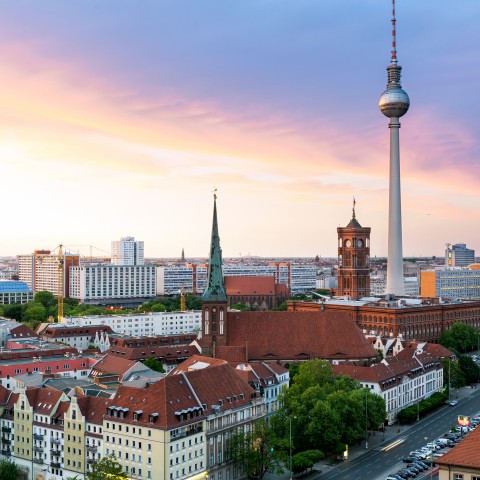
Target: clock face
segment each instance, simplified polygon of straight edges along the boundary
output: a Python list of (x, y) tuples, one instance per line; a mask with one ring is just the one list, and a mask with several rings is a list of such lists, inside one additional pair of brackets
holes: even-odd
[(351, 242), (350, 240), (346, 240), (345, 245), (347, 247), (351, 247)]
[(357, 246), (360, 247), (364, 246), (363, 245), (363, 244), (362, 240), (358, 240), (357, 242)]

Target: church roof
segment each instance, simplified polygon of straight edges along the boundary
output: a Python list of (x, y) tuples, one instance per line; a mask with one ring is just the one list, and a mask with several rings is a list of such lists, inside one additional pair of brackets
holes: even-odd
[(362, 228), (362, 227), (356, 219), (354, 216), (350, 221), (346, 228)]
[(361, 331), (352, 319), (345, 312), (335, 311), (314, 312), (298, 311), (293, 312), (285, 311), (271, 311), (257, 312), (228, 312), (227, 347), (217, 347), (216, 355), (222, 359), (222, 353), (230, 354), (228, 360), (240, 361), (231, 357), (233, 352), (224, 350), (238, 349), (235, 353), (239, 353), (241, 347), (245, 348), (247, 360), (305, 360), (311, 358), (318, 358), (334, 360), (365, 359), (376, 357), (377, 353), (373, 347), (365, 338)]

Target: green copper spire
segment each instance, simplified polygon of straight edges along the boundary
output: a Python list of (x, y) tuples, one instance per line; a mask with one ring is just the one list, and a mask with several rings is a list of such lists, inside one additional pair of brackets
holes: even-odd
[(210, 254), (209, 260), (207, 286), (203, 296), (204, 301), (217, 302), (226, 302), (227, 298), (223, 280), (222, 263), (223, 265), (218, 228), (216, 202), (216, 188), (214, 194), (214, 206), (212, 230)]

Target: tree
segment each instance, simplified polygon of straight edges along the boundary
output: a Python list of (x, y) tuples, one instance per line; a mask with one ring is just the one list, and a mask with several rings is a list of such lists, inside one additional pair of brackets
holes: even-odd
[(466, 384), (470, 384), (479, 382), (480, 378), (480, 369), (477, 364), (473, 361), (471, 357), (467, 355), (460, 355), (458, 358), (459, 367), (463, 374), (464, 375)]
[(17, 480), (20, 472), (20, 468), (16, 464), (9, 460), (5, 460), (1, 459), (0, 462), (0, 479), (5, 480)]
[(300, 452), (294, 455), (292, 459), (292, 467), (293, 473), (301, 473), (314, 466), (318, 462), (324, 458), (324, 454), (318, 450), (307, 450), (309, 451)]
[(105, 457), (93, 464), (92, 472), (87, 475), (87, 480), (105, 480), (107, 474), (115, 476), (112, 478), (128, 478), (124, 472), (122, 466), (117, 461), (115, 455), (111, 454)]
[(152, 357), (145, 359), (144, 365), (153, 370), (157, 372), (164, 373), (165, 373), (165, 371), (162, 363), (157, 359), (153, 357)]
[(13, 319), (20, 322), (22, 318), (23, 312), (26, 307), (27, 304), (11, 304), (7, 305), (4, 305), (3, 308), (4, 312), (4, 316), (8, 318)]
[(250, 309), (249, 305), (242, 303), (239, 303), (231, 305), (231, 309), (234, 309), (242, 311), (249, 311)]
[(477, 343), (476, 331), (472, 326), (461, 323), (455, 323), (450, 329), (443, 332), (440, 339), (440, 344), (450, 349), (452, 349), (462, 353), (476, 349)]
[(55, 304), (56, 300), (55, 296), (50, 292), (46, 291), (38, 291), (34, 296), (34, 302), (42, 304), (46, 309)]
[(242, 465), (244, 473), (249, 479), (256, 480), (261, 480), (267, 471), (278, 474), (283, 472), (283, 465), (285, 461), (284, 451), (285, 447), (283, 440), (276, 437), (274, 429), (264, 420), (260, 420), (253, 425), (252, 431), (248, 432), (239, 431), (231, 437), (228, 447), (228, 453), (233, 461), (238, 464)]
[(29, 302), (22, 316), (22, 322), (29, 322), (33, 325), (43, 322), (47, 321), (47, 311), (43, 304), (34, 302)]
[(444, 386), (452, 388), (460, 388), (466, 385), (465, 376), (460, 367), (459, 363), (448, 359), (442, 359), (441, 361), (443, 365), (443, 370)]

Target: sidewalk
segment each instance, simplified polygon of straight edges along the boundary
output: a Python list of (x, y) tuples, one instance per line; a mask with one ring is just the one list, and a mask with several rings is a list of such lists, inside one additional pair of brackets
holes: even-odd
[[(351, 461), (361, 456), (370, 450), (383, 447), (393, 442), (404, 435), (413, 425), (400, 425), (400, 431), (397, 424), (385, 427), (385, 432), (369, 432), (368, 443), (368, 448), (366, 448), (365, 440), (359, 444), (349, 447), (348, 458), (345, 462)], [(305, 475), (299, 474), (292, 476), (297, 480), (302, 479), (310, 479), (326, 473), (334, 469), (342, 460), (336, 461), (332, 458), (328, 458), (321, 461), (314, 465), (312, 472)], [(457, 390), (452, 390), (451, 395), (451, 399), (462, 399), (477, 391), (467, 386)], [(282, 475), (276, 475), (268, 473), (265, 475), (264, 480), (290, 480), (290, 473), (287, 469)]]

